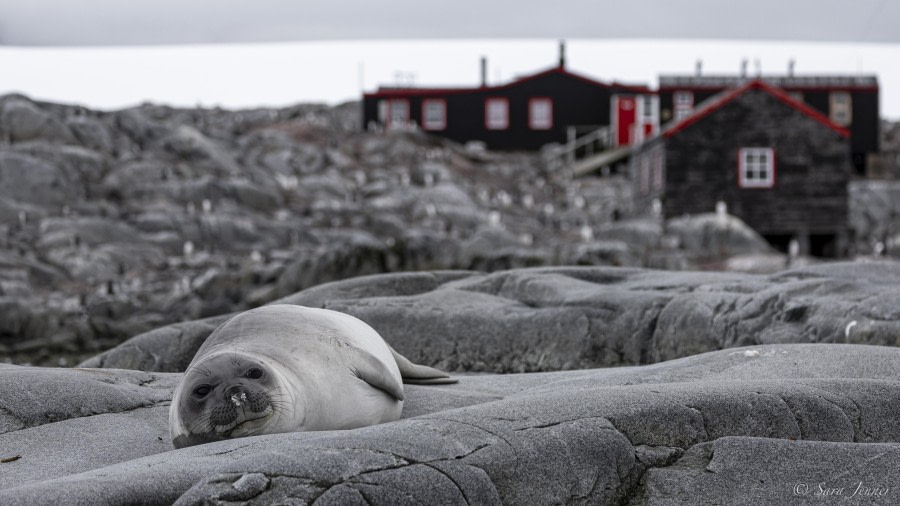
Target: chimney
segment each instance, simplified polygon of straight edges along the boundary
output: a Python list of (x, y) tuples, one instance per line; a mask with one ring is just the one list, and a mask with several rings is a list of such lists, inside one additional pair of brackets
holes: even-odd
[(482, 56), (480, 61), (481, 71), (481, 86), (486, 88), (487, 84), (487, 57)]
[(747, 70), (748, 62), (746, 58), (741, 61), (741, 65), (740, 76), (742, 78), (746, 78), (747, 76)]
[(565, 68), (566, 63), (565, 50), (565, 40), (560, 40), (559, 45), (559, 67), (561, 68)]
[(794, 73), (795, 61), (792, 57), (788, 63), (788, 77), (794, 77)]
[(700, 77), (702, 74), (702, 60), (698, 59), (696, 62), (695, 71), (696, 77)]

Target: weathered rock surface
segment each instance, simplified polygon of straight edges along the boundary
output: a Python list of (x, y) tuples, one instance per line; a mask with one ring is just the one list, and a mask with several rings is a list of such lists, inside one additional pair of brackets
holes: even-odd
[[(392, 346), (412, 360), (454, 371), (522, 372), (645, 364), (738, 346), (786, 343), (846, 343), (900, 346), (900, 263), (892, 262), (818, 264), (769, 275), (705, 272), (675, 272), (609, 267), (555, 267), (508, 270), (489, 274), (461, 271), (446, 271), (376, 275), (320, 285), (283, 298), (277, 302), (332, 309), (351, 314), (371, 324)], [(87, 367), (133, 368), (147, 371), (178, 372), (184, 369), (204, 339), (225, 318), (220, 317), (165, 327), (140, 335), (81, 364)]]
[(708, 216), (681, 220), (673, 233), (657, 220), (614, 222), (630, 212), (630, 183), (619, 177), (573, 180), (566, 174), (548, 169), (539, 155), (476, 151), (417, 132), (361, 133), (358, 104), (235, 111), (173, 108), (151, 105), (110, 112), (33, 101), (20, 95), (0, 96), (0, 297), (12, 300), (0, 314), (0, 358), (17, 363), (63, 365), (78, 361), (158, 326), (248, 309), (317, 284), (375, 273), (447, 269), (495, 270), (548, 265), (608, 265), (681, 269), (725, 265), (719, 255), (768, 249), (744, 227), (736, 221), (706, 227)]
[(900, 181), (892, 180), (860, 180), (850, 182), (848, 189), (850, 197), (849, 202), (849, 221), (856, 233), (856, 242), (854, 246), (859, 254), (888, 255), (892, 257), (900, 256)]
[[(548, 503), (635, 504), (714, 503), (740, 504), (821, 502), (817, 487), (842, 488), (846, 497), (862, 482), (869, 494), (855, 500), (878, 504), (896, 504), (900, 496), (895, 484), (900, 476), (900, 424), (896, 424), (900, 390), (900, 348), (834, 344), (773, 345), (724, 350), (647, 366), (545, 373), (461, 375), (459, 384), (430, 387), (408, 385), (403, 420), (350, 431), (269, 435), (170, 450), (163, 404), (180, 375), (110, 370), (60, 370), (0, 366), (0, 389), (18, 395), (4, 404), (0, 484), (0, 504), (199, 504), (300, 502), (326, 504), (544, 504)], [(57, 394), (50, 386), (73, 385)]]

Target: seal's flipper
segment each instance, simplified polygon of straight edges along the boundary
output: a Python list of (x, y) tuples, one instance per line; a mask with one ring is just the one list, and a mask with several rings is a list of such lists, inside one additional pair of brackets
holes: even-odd
[(390, 347), (389, 347), (398, 366), (404, 383), (425, 385), (448, 384), (458, 383), (457, 379), (452, 378), (447, 374), (437, 369), (430, 367), (413, 363)]
[(399, 401), (404, 401), (404, 393), (402, 384), (398, 383), (385, 364), (369, 353), (358, 348), (352, 347), (355, 352), (357, 360), (354, 361), (352, 373), (373, 387), (381, 390), (390, 395)]

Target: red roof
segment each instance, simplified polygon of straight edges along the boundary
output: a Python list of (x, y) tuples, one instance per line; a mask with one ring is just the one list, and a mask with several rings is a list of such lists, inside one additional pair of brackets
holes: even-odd
[(562, 67), (553, 67), (540, 72), (518, 78), (506, 84), (495, 86), (482, 86), (465, 88), (461, 87), (457, 88), (449, 87), (440, 88), (396, 87), (380, 87), (377, 92), (363, 94), (367, 97), (397, 97), (442, 95), (481, 92), (485, 91), (490, 92), (502, 91), (516, 86), (520, 84), (550, 75), (558, 74), (570, 77), (598, 87), (610, 88), (637, 93), (652, 93), (649, 87), (640, 85), (629, 85), (616, 82), (606, 83), (569, 71)]
[(739, 97), (749, 90), (761, 90), (766, 92), (788, 105), (826, 126), (842, 136), (849, 137), (851, 133), (846, 129), (837, 125), (819, 111), (792, 97), (782, 90), (771, 85), (760, 79), (756, 79), (748, 82), (739, 87), (725, 91), (708, 99), (691, 115), (665, 128), (662, 135), (668, 138), (673, 136)]

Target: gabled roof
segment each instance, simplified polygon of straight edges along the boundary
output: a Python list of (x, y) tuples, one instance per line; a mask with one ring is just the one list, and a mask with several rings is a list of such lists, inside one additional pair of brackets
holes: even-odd
[(629, 85), (616, 82), (606, 83), (591, 78), (568, 70), (564, 67), (557, 66), (532, 74), (517, 78), (510, 82), (502, 85), (469, 87), (439, 87), (433, 88), (421, 87), (380, 87), (376, 92), (363, 94), (367, 97), (396, 97), (419, 96), (430, 96), (482, 92), (501, 92), (527, 82), (532, 81), (550, 75), (561, 75), (576, 79), (598, 87), (638, 93), (652, 93), (648, 86), (640, 85)]
[(723, 91), (705, 101), (689, 116), (681, 120), (668, 125), (662, 130), (662, 135), (667, 138), (671, 137), (697, 122), (741, 96), (750, 90), (760, 90), (765, 92), (789, 106), (817, 121), (844, 137), (849, 137), (850, 133), (847, 129), (840, 127), (823, 114), (804, 103), (792, 97), (781, 89), (775, 87), (760, 79), (755, 79), (733, 89)]

